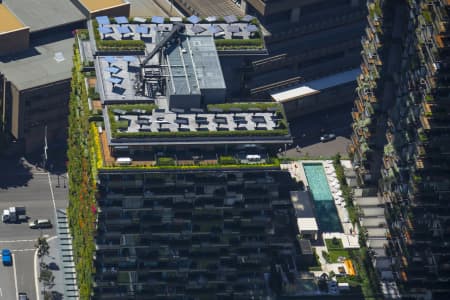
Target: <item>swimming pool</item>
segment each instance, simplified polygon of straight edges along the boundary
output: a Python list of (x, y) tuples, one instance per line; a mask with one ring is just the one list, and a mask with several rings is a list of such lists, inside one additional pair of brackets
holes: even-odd
[(304, 170), (308, 183), (309, 188), (313, 197), (320, 230), (323, 232), (342, 232), (342, 228), (330, 189), (328, 185), (327, 177), (326, 177), (322, 163), (303, 163)]

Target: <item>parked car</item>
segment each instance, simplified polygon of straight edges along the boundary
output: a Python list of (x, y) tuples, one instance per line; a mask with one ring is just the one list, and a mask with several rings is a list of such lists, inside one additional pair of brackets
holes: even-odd
[(47, 228), (51, 228), (52, 226), (50, 220), (46, 219), (37, 219), (39, 220), (34, 220), (34, 221), (29, 223), (29, 227), (32, 229), (38, 229)]
[(320, 141), (322, 142), (326, 142), (332, 140), (336, 138), (336, 135), (332, 133), (328, 133), (330, 134), (325, 134), (320, 137)]
[(22, 292), (18, 294), (18, 299), (21, 300), (28, 300), (27, 294)]
[(12, 264), (12, 258), (11, 251), (8, 249), (2, 249), (2, 259), (3, 265), (7, 266), (11, 266)]

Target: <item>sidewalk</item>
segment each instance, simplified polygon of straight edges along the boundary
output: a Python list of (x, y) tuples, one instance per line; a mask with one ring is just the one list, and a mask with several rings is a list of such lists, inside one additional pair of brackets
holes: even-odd
[(50, 246), (49, 251), (49, 255), (42, 258), (36, 260), (36, 270), (38, 270), (38, 276), (40, 276), (40, 270), (41, 272), (40, 264), (41, 260), (48, 266), (47, 270), (51, 272), (54, 277), (54, 280), (52, 285), (45, 287), (44, 286), (43, 282), (39, 282), (39, 295), (37, 295), (37, 299), (44, 299), (44, 291), (50, 291), (55, 299), (63, 299), (64, 291), (64, 280), (61, 262), (61, 260), (58, 242), (58, 238), (56, 236), (55, 238), (46, 240)]

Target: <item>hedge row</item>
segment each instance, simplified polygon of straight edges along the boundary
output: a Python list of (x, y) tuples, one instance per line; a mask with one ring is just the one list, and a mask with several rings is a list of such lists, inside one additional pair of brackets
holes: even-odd
[(272, 108), (276, 107), (281, 113), (281, 107), (282, 106), (277, 103), (269, 102), (250, 102), (240, 103), (239, 102), (235, 103), (212, 104), (207, 105), (207, 109), (210, 110), (215, 108), (220, 109), (221, 109), (225, 112), (229, 112), (231, 108), (238, 108), (244, 111), (249, 111), (250, 108), (257, 108), (262, 110), (263, 111), (267, 111), (268, 108)]
[(119, 123), (113, 119), (110, 118), (111, 128), (113, 138), (163, 138), (186, 137), (230, 137), (254, 137), (287, 136), (289, 133), (288, 129), (261, 130), (249, 130), (221, 131), (190, 131), (168, 132), (117, 132), (118, 126), (119, 128)]
[(157, 105), (153, 104), (123, 104), (121, 105), (117, 104), (113, 104), (115, 105), (110, 105), (108, 106), (108, 110), (113, 111), (111, 110), (118, 109), (126, 111), (127, 111), (127, 113), (133, 114), (132, 110), (135, 109), (146, 110), (147, 112), (151, 112), (152, 110), (157, 108)]
[(246, 49), (250, 48), (259, 49), (263, 48), (264, 44), (262, 38), (259, 38), (255, 39), (215, 39), (215, 44), (216, 46), (219, 50), (224, 49), (232, 48), (235, 49)]

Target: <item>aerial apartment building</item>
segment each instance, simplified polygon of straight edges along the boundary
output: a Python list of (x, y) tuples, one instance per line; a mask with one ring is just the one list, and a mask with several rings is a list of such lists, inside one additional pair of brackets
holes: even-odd
[[(274, 102), (226, 102), (226, 86), (218, 55), (227, 50), (224, 46), (236, 30), (224, 31), (225, 39), (215, 39), (213, 34), (228, 26), (221, 21), (207, 21), (194, 17), (187, 18), (137, 17), (130, 19), (123, 17), (110, 18), (99, 16), (88, 23), (88, 31), (78, 31), (71, 101), (69, 148), (69, 173), (73, 182), (69, 211), (81, 298), (92, 295), (94, 299), (256, 299), (290, 292), (282, 287), (296, 285), (301, 258), (295, 214), (289, 193), (299, 189), (287, 171), (281, 171), (277, 157), (278, 150), (293, 141), (280, 105)], [(260, 29), (249, 20), (233, 21), (232, 26), (243, 32), (242, 45), (251, 43), (263, 45), (260, 36), (253, 34)], [(262, 51), (250, 47), (247, 52)], [(80, 151), (80, 145), (86, 145), (86, 151)], [(93, 88), (97, 93), (87, 93)]]
[[(249, 15), (256, 16), (262, 25), (267, 52), (243, 56), (241, 60), (225, 55), (220, 55), (223, 70), (227, 80), (227, 92), (230, 97), (245, 97), (257, 99), (275, 99), (285, 106), (288, 118), (351, 102), (356, 84), (354, 79), (359, 71), (359, 60), (361, 48), (360, 39), (364, 32), (366, 10), (365, 1), (359, 0), (244, 0), (238, 1), (174, 0), (175, 4), (188, 15), (197, 15), (203, 17), (236, 15), (239, 19)], [(288, 95), (275, 95), (288, 91)]]
[(362, 72), (358, 79), (357, 96), (352, 114), (354, 131), (349, 149), (360, 184), (365, 188), (375, 188), (378, 197), (384, 204), (386, 217), (390, 232), (384, 245), (385, 253), (380, 254), (392, 257), (388, 266), (397, 282), (400, 292), (405, 299), (448, 299), (450, 292), (450, 253), (448, 248), (449, 234), (449, 205), (448, 200), (450, 188), (449, 149), (450, 142), (449, 93), (448, 77), (449, 67), (449, 45), (448, 34), (450, 1), (368, 1), (369, 14), (365, 37), (361, 40), (363, 47), (361, 68)]
[(45, 135), (50, 146), (58, 142), (63, 144), (67, 137), (66, 129), (72, 64), (73, 31), (78, 28), (84, 28), (86, 19), (98, 13), (109, 15), (129, 15), (129, 4), (120, 0), (94, 1), (85, 0), (77, 1), (61, 0), (2, 0), (0, 5), (0, 101), (2, 130), (8, 134), (11, 140), (16, 141), (10, 151), (14, 153), (29, 153), (43, 148)]

